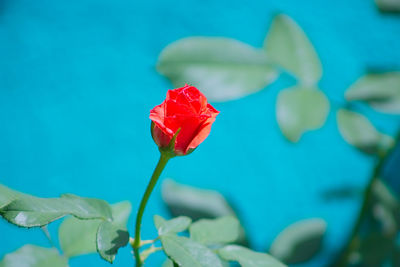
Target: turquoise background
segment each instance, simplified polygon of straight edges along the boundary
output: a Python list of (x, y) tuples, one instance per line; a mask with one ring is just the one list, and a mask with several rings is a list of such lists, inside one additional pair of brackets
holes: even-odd
[[(166, 45), (180, 38), (196, 35), (232, 37), (260, 48), (274, 14), (282, 12), (294, 18), (307, 33), (321, 58), (324, 72), (320, 87), (332, 101), (332, 110), (323, 129), (306, 134), (298, 144), (290, 144), (280, 133), (275, 118), (275, 101), (279, 90), (294, 85), (294, 80), (286, 75), (267, 89), (239, 100), (213, 105), (221, 112), (208, 139), (190, 156), (173, 159), (166, 169), (163, 178), (170, 177), (181, 183), (218, 190), (233, 200), (244, 218), (252, 242), (258, 251), (267, 248), (275, 236), (288, 224), (304, 218), (321, 217), (329, 223), (324, 249), (308, 266), (323, 266), (345, 242), (360, 204), (359, 198), (326, 202), (321, 196), (327, 189), (343, 186), (364, 187), (374, 161), (346, 144), (337, 131), (334, 111), (343, 101), (343, 92), (368, 69), (390, 70), (400, 68), (400, 18), (393, 15), (380, 15), (372, 0), (301, 1), (293, 0), (266, 1), (210, 0), (137, 1), (129, 0), (102, 1), (96, 0), (62, 1), (40, 0), (0, 0), (0, 182), (12, 188), (44, 197), (56, 196), (65, 192), (105, 199), (112, 203), (127, 199), (131, 201), (135, 210), (158, 157), (158, 152), (149, 133), (149, 110), (162, 101), (171, 85), (154, 68), (159, 54)], [(21, 229), (0, 220), (0, 257), (27, 243), (49, 246), (41, 231)], [(143, 237), (148, 238), (156, 236), (151, 219), (153, 214), (167, 215), (157, 186), (144, 216)], [(393, 133), (399, 124), (399, 117), (380, 114), (361, 106), (377, 127), (388, 133)], [(72, 259), (70, 266), (110, 266), (94, 254)], [(115, 266), (132, 266), (130, 248), (124, 248), (117, 257)], [(156, 266), (163, 258), (161, 254), (149, 261), (148, 266)], [(55, 238), (58, 222), (49, 227)], [(392, 181), (396, 180), (396, 172), (391, 171)], [(133, 215), (129, 225), (133, 229)]]

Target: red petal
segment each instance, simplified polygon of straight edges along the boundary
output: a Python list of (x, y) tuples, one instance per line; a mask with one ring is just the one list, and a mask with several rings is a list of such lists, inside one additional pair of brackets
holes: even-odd
[(173, 130), (168, 128), (164, 123), (165, 117), (164, 108), (165, 102), (164, 102), (160, 105), (158, 105), (153, 108), (150, 112), (150, 119), (166, 134), (170, 136), (173, 136), (174, 132)]
[(186, 148), (185, 153), (190, 149), (194, 149), (204, 141), (210, 133), (212, 124), (215, 120), (215, 119), (219, 112), (218, 111), (214, 113), (213, 112), (212, 116), (202, 123), (194, 137), (191, 141)]

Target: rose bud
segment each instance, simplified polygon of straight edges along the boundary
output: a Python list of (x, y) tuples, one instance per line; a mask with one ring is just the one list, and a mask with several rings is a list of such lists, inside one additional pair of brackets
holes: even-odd
[(171, 151), (175, 155), (185, 155), (191, 152), (201, 143), (206, 139), (210, 132), (211, 126), (219, 112), (207, 103), (206, 97), (194, 86), (185, 85), (184, 87), (171, 90), (168, 90), (166, 98), (163, 103), (153, 108), (150, 112), (150, 118), (152, 122), (151, 130), (153, 139), (159, 147), (161, 151)]

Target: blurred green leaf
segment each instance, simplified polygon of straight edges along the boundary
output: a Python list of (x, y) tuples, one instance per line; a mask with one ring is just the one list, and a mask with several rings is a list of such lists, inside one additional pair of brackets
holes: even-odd
[(179, 184), (171, 180), (165, 180), (162, 187), (162, 197), (174, 217), (181, 215), (187, 216), (195, 220), (202, 218), (213, 218), (230, 215), (235, 215), (233, 210), (223, 196), (218, 192), (211, 190), (205, 190)]
[(313, 46), (301, 28), (297, 25), (295, 21), (288, 16), (283, 14), (275, 17), (264, 43), (264, 47), (268, 56), (271, 60), (285, 69), (297, 77), (301, 84), (308, 86), (316, 85), (322, 76), (322, 67), (317, 54)]
[(388, 236), (392, 236), (396, 235), (398, 227), (397, 224), (394, 212), (388, 208), (388, 207), (381, 203), (375, 203), (373, 206), (373, 213), (374, 219), (376, 219), (380, 224), (380, 229), (384, 235)]
[(278, 96), (276, 110), (277, 121), (282, 132), (286, 138), (293, 142), (297, 142), (305, 131), (321, 128), (326, 120), (330, 107), (329, 102), (323, 92), (317, 89), (300, 87), (294, 87), (280, 91)]
[(68, 215), (72, 215), (81, 219), (112, 219), (111, 209), (108, 203), (99, 199), (79, 197), (71, 194), (66, 194), (61, 196), (61, 198), (40, 198), (32, 196), (20, 196), (1, 210), (1, 215), (9, 222), (22, 227), (34, 227), (43, 226), (55, 220)]
[(398, 0), (375, 0), (376, 3), (380, 11), (381, 10), (383, 12), (393, 12), (397, 13), (400, 12), (400, 1)]
[[(192, 220), (205, 219), (212, 219), (225, 216), (231, 216), (238, 217), (231, 205), (228, 202), (223, 195), (216, 191), (200, 189), (184, 185), (179, 184), (169, 179), (170, 180), (165, 180), (162, 186), (162, 197), (173, 217), (182, 216), (189, 216)], [(243, 226), (241, 224), (239, 237), (236, 243), (246, 246), (249, 245)]]
[(114, 224), (126, 228), (130, 215), (131, 215), (132, 207), (131, 203), (128, 201), (122, 201), (111, 205), (112, 215)]
[(5, 186), (1, 184), (0, 185), (0, 209), (1, 209), (12, 202), (14, 200), (18, 197), (19, 194), (22, 194)]
[[(97, 231), (102, 220), (81, 220), (74, 217), (69, 217), (62, 222), (59, 228), (59, 239), (61, 248), (66, 256), (71, 257), (84, 254), (93, 253), (97, 252), (96, 245), (96, 239)], [(126, 228), (127, 223), (131, 210), (131, 205), (129, 201), (122, 202), (111, 205), (112, 210), (113, 222), (116, 225)]]
[[(169, 259), (168, 259), (163, 263), (162, 267), (179, 267), (179, 265), (175, 263), (175, 264), (174, 266), (174, 262)], [(224, 265), (223, 265), (224, 267), (226, 266)], [(228, 265), (227, 267), (229, 267)]]
[(282, 267), (286, 266), (271, 256), (267, 254), (263, 253), (255, 252), (249, 249), (236, 245), (228, 245), (218, 250), (218, 255), (225, 260), (230, 261), (235, 261), (239, 262), (242, 267)]
[(181, 266), (200, 267), (222, 267), (222, 264), (220, 260), (217, 255), (213, 253), (210, 249), (203, 245), (195, 242), (186, 237), (177, 236), (173, 235), (164, 235), (160, 237), (163, 248), (166, 254), (177, 263)]
[(270, 248), (270, 254), (288, 264), (300, 263), (311, 259), (320, 249), (322, 245), (322, 241), (326, 230), (326, 223), (324, 220), (317, 218), (308, 219), (297, 222), (289, 226), (280, 233), (273, 242)]
[(155, 214), (154, 218), (154, 222), (160, 236), (168, 234), (177, 233), (184, 231), (188, 228), (192, 221), (189, 217), (183, 216), (181, 216), (174, 218), (170, 220), (166, 220), (160, 216)]
[(375, 196), (379, 201), (389, 208), (394, 210), (399, 208), (400, 204), (399, 199), (396, 193), (384, 182), (380, 179), (376, 179), (373, 184), (373, 185), (372, 189)]
[(0, 267), (68, 267), (68, 259), (58, 253), (58, 251), (54, 248), (46, 248), (33, 245), (25, 245), (17, 250), (11, 253), (5, 255), (0, 263)]
[(360, 247), (360, 251), (362, 266), (369, 267), (384, 266), (384, 264), (391, 254), (392, 249), (394, 245), (393, 240), (378, 233), (370, 233), (366, 238), (362, 240)]
[(258, 91), (262, 89), (276, 79), (278, 75), (276, 69), (272, 67), (268, 61), (264, 51), (255, 48), (251, 46), (233, 39), (216, 37), (192, 37), (179, 40), (167, 46), (161, 53), (157, 66), (157, 70), (162, 74), (169, 78), (175, 87), (183, 87), (185, 83), (192, 84), (200, 89), (208, 97), (210, 101), (225, 101), (239, 98)]
[(340, 109), (337, 113), (337, 121), (340, 132), (345, 141), (359, 149), (364, 152), (370, 154), (379, 154), (386, 153), (394, 144), (393, 138), (387, 135), (380, 133), (376, 129), (366, 117), (359, 113), (344, 109)]
[(383, 232), (389, 235), (394, 235), (400, 228), (400, 201), (398, 195), (385, 183), (380, 179), (376, 179), (373, 185), (372, 190), (375, 199), (374, 208), (374, 215), (381, 223)]
[(158, 215), (154, 215), (153, 218), (154, 224), (157, 230), (163, 226), (167, 221), (167, 220), (163, 218), (164, 217)]
[(196, 222), (191, 225), (189, 230), (190, 232), (190, 238), (195, 241), (201, 243), (205, 245), (209, 245), (224, 244), (231, 243), (237, 240), (239, 236), (240, 226), (239, 221), (235, 217), (231, 216), (226, 216), (215, 219), (203, 219)]
[(174, 266), (173, 262), (169, 259), (168, 259), (163, 263), (162, 267), (174, 267)]
[(85, 254), (94, 253), (96, 252), (96, 237), (98, 228), (102, 220), (80, 220), (73, 217), (69, 217), (64, 220), (59, 229), (59, 235), (60, 245), (62, 250), (66, 256), (71, 257)]
[(359, 100), (364, 101), (368, 103), (374, 108), (378, 110), (383, 112), (400, 114), (400, 72), (388, 72), (390, 73), (368, 74), (362, 77), (357, 81), (347, 90), (345, 95), (346, 99), (350, 101)]
[(97, 250), (101, 257), (105, 260), (111, 263), (113, 262), (118, 251), (118, 249), (128, 244), (129, 238), (129, 234), (126, 230), (126, 228), (113, 223), (108, 221), (103, 221), (100, 225), (97, 232)]

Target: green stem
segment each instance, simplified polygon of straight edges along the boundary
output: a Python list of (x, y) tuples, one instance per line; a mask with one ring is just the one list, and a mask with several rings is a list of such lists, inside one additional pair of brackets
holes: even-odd
[(363, 221), (369, 210), (370, 204), (372, 200), (373, 194), (373, 187), (375, 182), (379, 179), (386, 160), (391, 153), (394, 148), (396, 147), (400, 140), (400, 132), (398, 132), (395, 143), (391, 149), (385, 153), (379, 156), (378, 161), (375, 166), (369, 182), (364, 192), (363, 202), (356, 222), (353, 228), (350, 236), (346, 244), (347, 244), (336, 261), (329, 267), (344, 267), (348, 266), (349, 259), (352, 253), (357, 247), (357, 236), (361, 228)]
[(149, 183), (143, 196), (140, 204), (136, 220), (135, 231), (135, 236), (134, 241), (132, 245), (134, 253), (136, 260), (136, 267), (142, 267), (142, 261), (140, 257), (140, 250), (139, 252), (141, 238), (140, 237), (141, 223), (145, 207), (152, 192), (157, 182), (157, 181), (170, 158), (167, 153), (161, 152), (160, 158), (154, 171)]
[(376, 180), (379, 179), (379, 175), (381, 171), (383, 164), (384, 158), (380, 158), (374, 169), (373, 173), (367, 186), (364, 193), (363, 201), (356, 223), (354, 225), (346, 246), (341, 255), (334, 263), (331, 267), (344, 267), (348, 266), (348, 262), (352, 252), (356, 249), (357, 243), (357, 236), (359, 232), (362, 225), (363, 220), (366, 215), (368, 211), (369, 207), (373, 194), (372, 195), (373, 190), (373, 186)]

